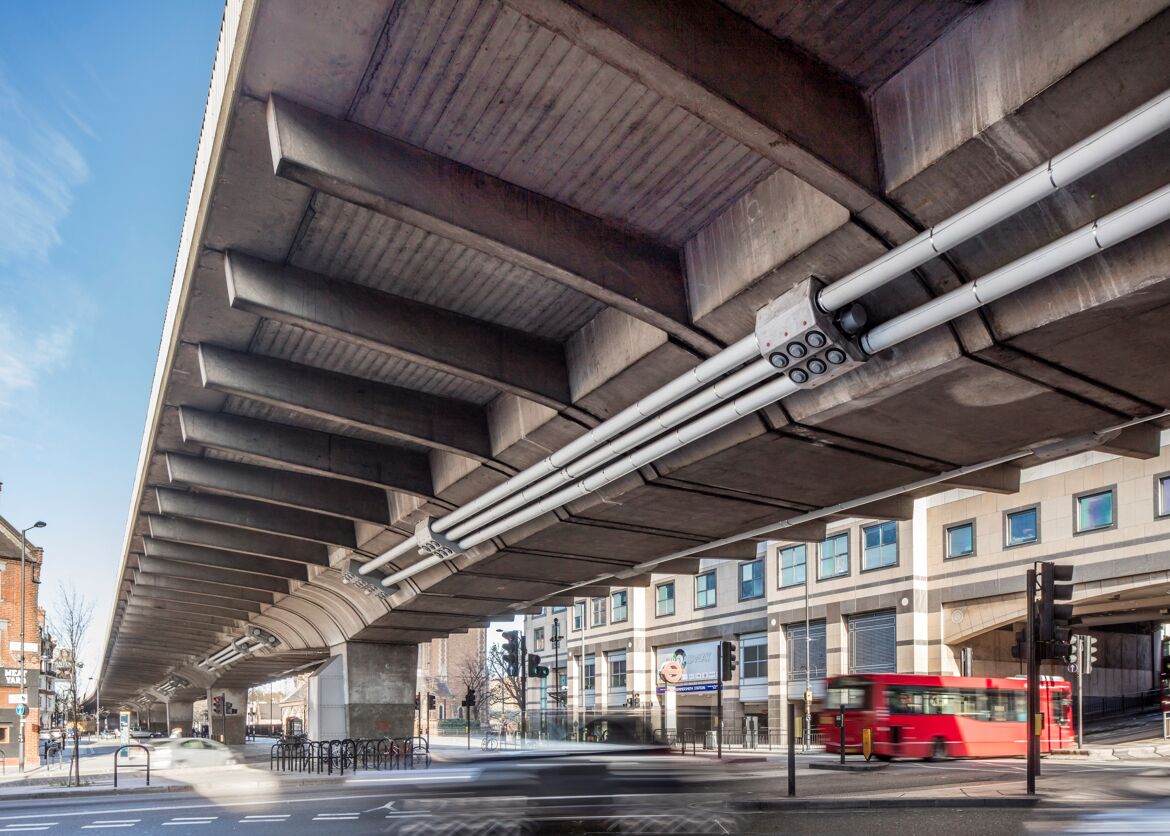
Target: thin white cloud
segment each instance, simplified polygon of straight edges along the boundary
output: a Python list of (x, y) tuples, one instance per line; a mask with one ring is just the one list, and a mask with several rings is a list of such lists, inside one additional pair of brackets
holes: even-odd
[(22, 391), (35, 387), (43, 375), (49, 373), (62, 366), (71, 354), (76, 336), (76, 325), (72, 320), (56, 325), (45, 333), (31, 334), (24, 328), (20, 327), (18, 318), (11, 309), (0, 308), (0, 407), (6, 406)]
[(88, 170), (83, 156), (65, 135), (25, 108), (15, 90), (0, 77), (0, 265), (26, 259), (45, 260), (52, 247), (60, 243), (59, 225), (69, 212), (73, 198), (73, 189), (87, 178)]

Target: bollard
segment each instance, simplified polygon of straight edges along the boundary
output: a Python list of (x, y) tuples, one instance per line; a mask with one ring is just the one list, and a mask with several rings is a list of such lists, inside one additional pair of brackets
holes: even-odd
[(795, 756), (796, 739), (795, 732), (795, 703), (788, 701), (788, 708), (787, 739), (788, 795), (793, 798), (796, 794), (796, 779)]

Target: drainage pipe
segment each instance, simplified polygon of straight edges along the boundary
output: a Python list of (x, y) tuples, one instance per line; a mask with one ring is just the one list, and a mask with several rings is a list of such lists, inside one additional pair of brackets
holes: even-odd
[[(443, 532), (543, 478), (558, 471), (566, 465), (697, 390), (717, 380), (725, 374), (760, 356), (758, 344), (754, 332), (735, 343), (576, 439), (539, 462), (434, 522), (434, 531)], [(411, 537), (358, 568), (359, 574), (365, 575), (417, 547), (417, 539)]]
[[(872, 354), (936, 327), (1125, 240), (1170, 218), (1170, 185), (1167, 185), (996, 271), (876, 327), (861, 338), (861, 346)], [(798, 390), (788, 377), (781, 377), (758, 388), (674, 431), (636, 452), (606, 466), (582, 480), (513, 515), (507, 517), (457, 542), (461, 552), (601, 487), (670, 452)]]
[[(1170, 126), (1170, 90), (1165, 92), (1004, 187), (821, 291), (817, 302), (827, 311), (838, 310), (857, 298), (920, 265), (1132, 149)], [(758, 347), (753, 333), (537, 463), (434, 523), (434, 531), (458, 538), (574, 478), (588, 468), (582, 464), (561, 473), (557, 471), (692, 392), (757, 355)], [(418, 547), (417, 539), (412, 536), (357, 569), (363, 576)], [(610, 458), (615, 450), (627, 450), (664, 428), (665, 422), (655, 422), (641, 429), (637, 441), (611, 445), (590, 458), (590, 467)], [(505, 503), (503, 508), (492, 507), (541, 479), (543, 489), (530, 491)], [(419, 563), (404, 571), (412, 574), (422, 570)]]
[(834, 311), (904, 274), (1024, 209), (1154, 137), (1170, 126), (1170, 91), (1169, 89), (998, 190), (822, 290), (817, 303), (826, 311)]
[(874, 354), (998, 299), (1125, 240), (1170, 218), (1170, 185), (1167, 185), (1073, 232), (978, 279), (875, 327), (860, 338), (861, 347), (868, 353)]

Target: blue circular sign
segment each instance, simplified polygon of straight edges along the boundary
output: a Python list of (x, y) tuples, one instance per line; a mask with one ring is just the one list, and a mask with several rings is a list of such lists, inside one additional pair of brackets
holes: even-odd
[(28, 711), (27, 705), (23, 704), (18, 704), (15, 709), (17, 716), (25, 716)]

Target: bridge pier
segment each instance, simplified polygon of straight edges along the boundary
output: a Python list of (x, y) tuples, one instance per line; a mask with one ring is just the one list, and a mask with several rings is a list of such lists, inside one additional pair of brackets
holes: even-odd
[(352, 641), (331, 647), (332, 658), (309, 678), (307, 731), (314, 739), (405, 737), (413, 735), (415, 681), (418, 663), (418, 645), (369, 643)]
[(172, 730), (178, 727), (181, 731), (180, 735), (184, 737), (192, 736), (193, 727), (194, 705), (193, 701), (170, 701), (165, 705), (167, 724), (166, 734), (170, 735)]
[[(247, 689), (228, 689), (213, 685), (207, 691), (210, 738), (231, 745), (244, 744), (246, 736)], [(236, 710), (236, 714), (217, 713), (212, 708), (215, 696), (220, 696)]]

